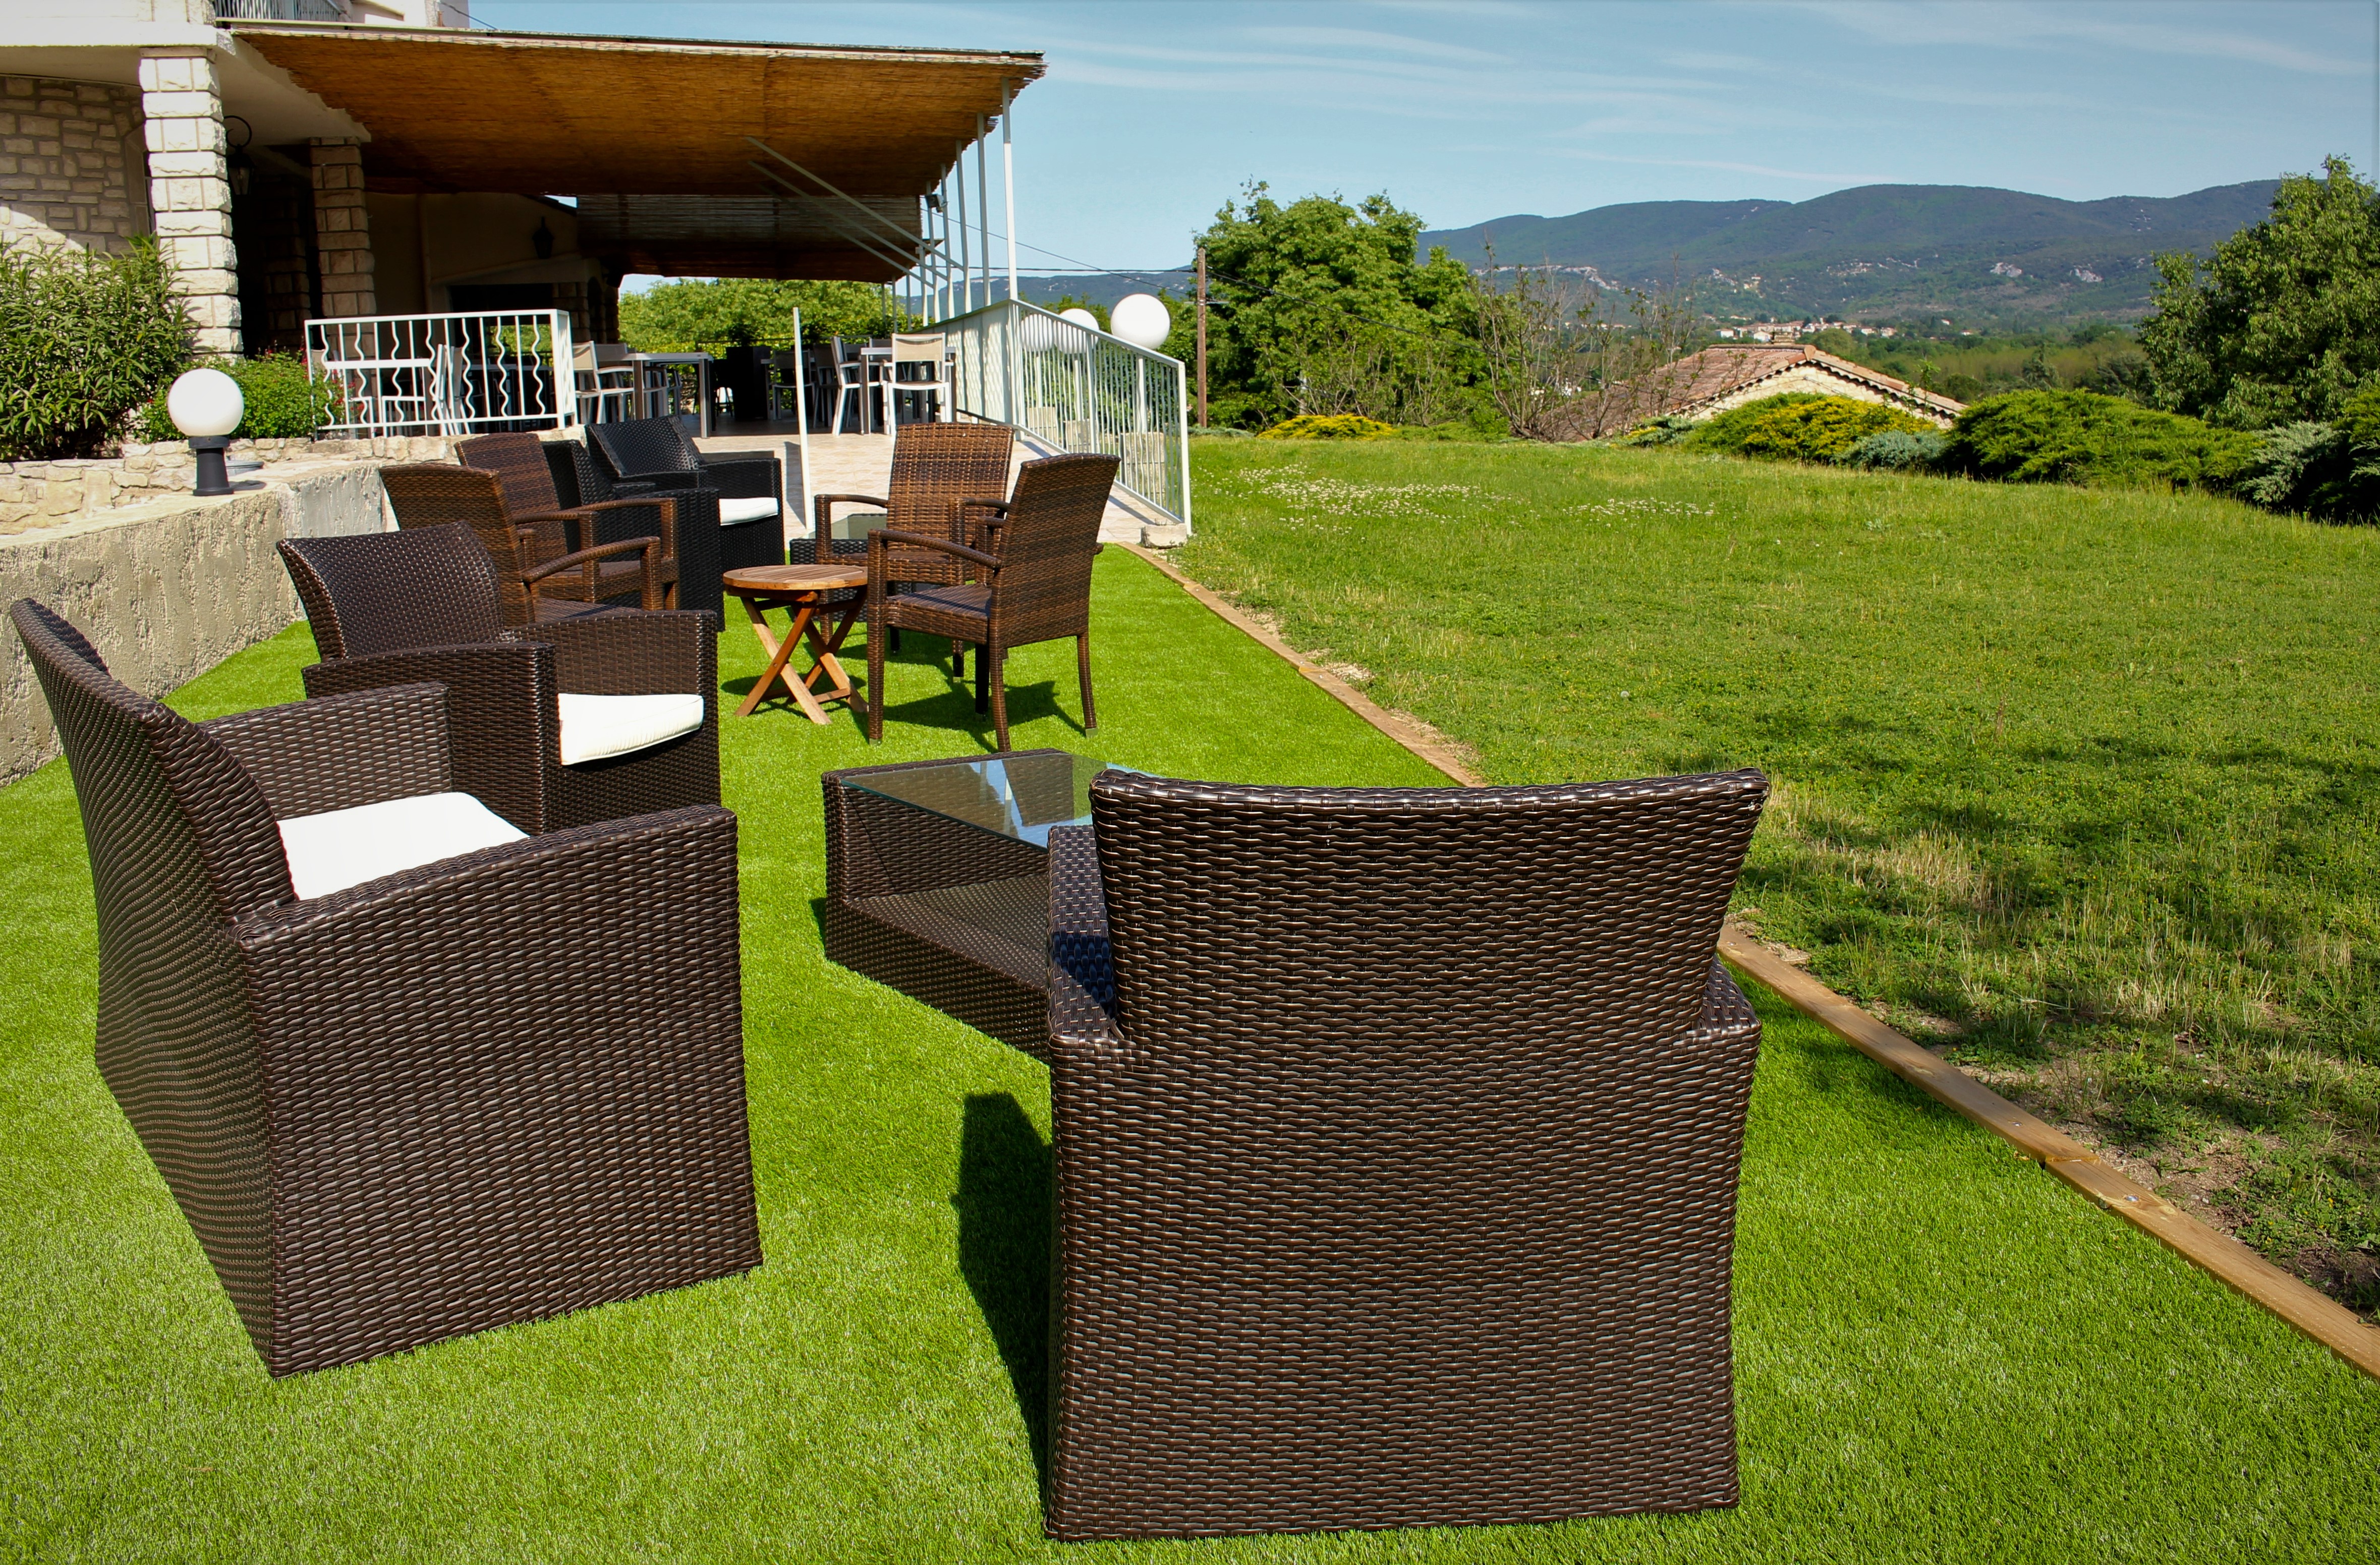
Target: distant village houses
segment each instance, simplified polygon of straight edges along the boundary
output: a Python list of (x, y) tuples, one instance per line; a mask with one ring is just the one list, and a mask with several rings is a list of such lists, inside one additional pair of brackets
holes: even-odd
[(1678, 417), (1699, 422), (1752, 401), (1793, 392), (1834, 395), (1892, 406), (1947, 429), (1965, 408), (1961, 403), (1803, 344), (1714, 346), (1577, 405), (1574, 425), (1563, 438), (1586, 441), (1619, 434), (1658, 418)]

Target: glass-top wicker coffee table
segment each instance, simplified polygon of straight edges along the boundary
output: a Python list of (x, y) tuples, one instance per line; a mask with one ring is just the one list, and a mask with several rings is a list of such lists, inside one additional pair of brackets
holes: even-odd
[(1089, 821), (1088, 784), (1108, 764), (1055, 749), (829, 771), (823, 774), (828, 878), (824, 937), (829, 959), (877, 979), (1037, 1057), (1047, 1057), (1050, 912), (1048, 845), (1053, 829)]

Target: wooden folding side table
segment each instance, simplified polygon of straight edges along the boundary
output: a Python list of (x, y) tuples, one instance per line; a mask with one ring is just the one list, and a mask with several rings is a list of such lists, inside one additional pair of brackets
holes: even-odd
[[(811, 721), (823, 726), (829, 720), (820, 701), (839, 700), (865, 713), (849, 676), (835, 657), (863, 606), (858, 597), (837, 603), (829, 601), (834, 594), (866, 587), (865, 564), (850, 563), (749, 566), (727, 572), (721, 576), (723, 591), (743, 601), (755, 634), (771, 659), (767, 671), (737, 710), (737, 717), (752, 715), (777, 681)], [(807, 641), (813, 652), (813, 666), (798, 679), (787, 664), (796, 647)], [(769, 608), (789, 609), (793, 618), (781, 643), (764, 617)], [(833, 681), (830, 689), (815, 689), (821, 675)]]

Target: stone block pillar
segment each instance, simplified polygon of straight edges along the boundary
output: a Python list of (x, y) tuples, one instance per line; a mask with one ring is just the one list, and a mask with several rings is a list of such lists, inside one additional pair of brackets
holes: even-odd
[(225, 136), (217, 75), (211, 50), (145, 53), (139, 67), (152, 212), (162, 254), (173, 270), (175, 289), (183, 296), (201, 354), (234, 356), (241, 349), (240, 316)]
[(378, 313), (371, 244), (358, 142), (317, 139), (310, 142), (310, 156), (314, 190), (314, 217), (321, 277), (322, 309), (325, 317), (370, 316)]

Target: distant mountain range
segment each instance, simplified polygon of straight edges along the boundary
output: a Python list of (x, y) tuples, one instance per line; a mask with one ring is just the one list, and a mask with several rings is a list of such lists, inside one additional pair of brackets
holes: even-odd
[(2277, 181), (2260, 181), (2208, 188), (2175, 198), (2119, 197), (2084, 202), (1990, 188), (1871, 185), (1805, 200), (1666, 201), (1611, 205), (1555, 218), (1523, 213), (1423, 235), (1422, 248), (1440, 246), (1474, 267), (1487, 264), (1490, 245), (1499, 265), (1559, 266), (1639, 286), (1676, 277), (1704, 310), (1721, 321), (1833, 315), (1879, 322), (1951, 318), (1959, 326), (1981, 329), (2085, 318), (2132, 319), (2150, 309), (2155, 253), (2184, 249), (2204, 253), (2221, 239), (2267, 215)]

